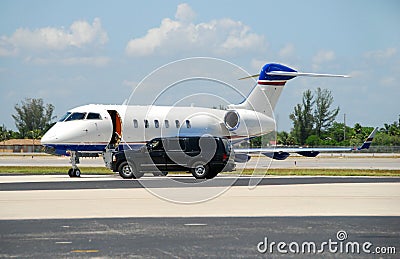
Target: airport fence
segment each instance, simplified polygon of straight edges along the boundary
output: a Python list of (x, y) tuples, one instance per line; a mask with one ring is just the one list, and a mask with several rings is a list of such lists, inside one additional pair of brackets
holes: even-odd
[(360, 151), (362, 152), (367, 153), (400, 153), (400, 146), (373, 146), (371, 145), (369, 149), (365, 150)]

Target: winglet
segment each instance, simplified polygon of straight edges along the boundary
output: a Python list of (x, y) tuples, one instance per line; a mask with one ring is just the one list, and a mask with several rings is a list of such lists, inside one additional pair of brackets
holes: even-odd
[(376, 127), (371, 133), (368, 137), (364, 142), (362, 146), (358, 148), (357, 149), (357, 150), (368, 149), (369, 149), (369, 148), (378, 129), (378, 127)]

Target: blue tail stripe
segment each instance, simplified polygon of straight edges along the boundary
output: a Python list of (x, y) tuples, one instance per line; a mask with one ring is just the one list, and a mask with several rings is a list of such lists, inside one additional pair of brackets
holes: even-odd
[(286, 81), (294, 78), (296, 76), (283, 76), (271, 75), (267, 75), (268, 72), (275, 71), (295, 72), (297, 72), (297, 71), (291, 68), (280, 64), (274, 63), (268, 63), (270, 64), (266, 64), (262, 69), (259, 76), (259, 80), (261, 80)]

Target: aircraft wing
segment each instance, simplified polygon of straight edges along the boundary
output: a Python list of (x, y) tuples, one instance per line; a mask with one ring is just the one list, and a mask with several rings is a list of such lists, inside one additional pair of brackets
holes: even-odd
[(280, 147), (258, 148), (234, 149), (235, 155), (235, 161), (239, 163), (247, 162), (250, 158), (249, 154), (256, 153), (264, 155), (277, 160), (283, 160), (287, 158), (292, 153), (296, 153), (303, 156), (309, 157), (313, 157), (317, 156), (320, 152), (344, 152), (357, 151), (369, 148), (372, 141), (378, 129), (379, 128), (375, 128), (364, 142), (360, 147), (336, 147), (329, 148), (313, 147)]

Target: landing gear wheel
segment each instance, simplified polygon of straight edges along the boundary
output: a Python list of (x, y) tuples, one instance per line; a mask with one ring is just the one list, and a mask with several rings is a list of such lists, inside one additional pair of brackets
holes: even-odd
[(70, 162), (72, 166), (73, 167), (69, 169), (68, 174), (71, 177), (80, 177), (81, 173), (81, 172), (77, 166), (78, 163), (79, 165), (79, 158), (80, 156), (78, 152), (76, 151), (67, 151), (70, 155)]
[(74, 176), (76, 177), (80, 177), (81, 173), (80, 169), (78, 168), (77, 167), (74, 171)]
[(193, 166), (190, 171), (191, 171), (192, 175), (197, 179), (204, 179), (209, 177), (210, 171), (209, 166), (203, 162), (195, 162)]
[(78, 168), (70, 168), (68, 172), (68, 175), (71, 177), (80, 177), (81, 173), (80, 169)]

